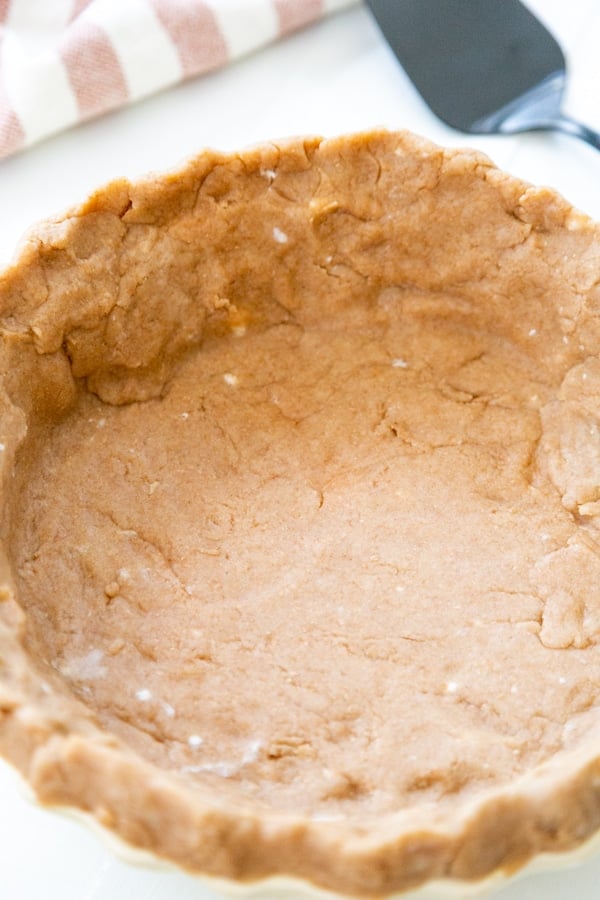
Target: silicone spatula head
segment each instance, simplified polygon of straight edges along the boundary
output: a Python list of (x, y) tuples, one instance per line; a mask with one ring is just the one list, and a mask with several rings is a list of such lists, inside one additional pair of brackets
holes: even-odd
[(447, 124), (461, 131), (473, 133), (512, 133), (530, 130), (558, 130), (579, 138), (600, 150), (600, 133), (561, 113), (561, 104), (566, 79), (565, 62), (561, 49), (551, 34), (519, 0), (367, 0), (384, 36), (409, 76), (434, 113)]

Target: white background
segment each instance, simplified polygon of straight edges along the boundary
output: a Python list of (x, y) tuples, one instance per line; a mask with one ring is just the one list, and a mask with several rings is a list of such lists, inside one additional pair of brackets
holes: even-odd
[[(553, 135), (479, 138), (461, 136), (445, 127), (427, 110), (384, 43), (366, 10), (360, 5), (309, 28), (222, 71), (179, 86), (136, 105), (60, 135), (24, 153), (0, 163), (0, 265), (8, 261), (22, 232), (33, 222), (77, 202), (99, 184), (122, 175), (130, 177), (170, 167), (206, 146), (232, 150), (258, 141), (296, 134), (336, 134), (382, 125), (392, 128), (409, 128), (445, 145), (475, 145), (503, 168), (530, 181), (555, 186), (579, 208), (600, 219), (600, 153), (568, 137)], [(0, 763), (0, 900), (213, 900), (217, 896), (190, 877), (176, 872), (134, 868), (116, 859), (85, 827), (38, 809), (22, 798), (12, 771)], [(600, 4), (595, 0), (530, 0), (529, 4), (552, 29), (565, 50), (571, 75), (564, 110), (600, 130)], [(555, 874), (526, 876), (492, 894), (495, 900), (595, 900), (600, 896), (600, 859)]]

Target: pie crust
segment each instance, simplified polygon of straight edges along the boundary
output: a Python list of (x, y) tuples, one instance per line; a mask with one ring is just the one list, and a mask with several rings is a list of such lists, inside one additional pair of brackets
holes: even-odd
[(0, 599), (0, 753), (23, 773), (41, 803), (83, 811), (131, 845), (195, 872), (243, 883), (283, 875), (347, 896), (384, 896), (442, 878), (475, 882), (495, 872), (514, 872), (537, 854), (571, 851), (596, 833), (600, 820), (600, 229), (549, 189), (531, 187), (501, 172), (477, 152), (443, 150), (411, 135), (379, 131), (331, 140), (299, 139), (228, 155), (205, 152), (175, 172), (135, 183), (114, 182), (60, 219), (42, 224), (27, 236), (12, 267), (0, 277), (1, 356), (2, 580)]

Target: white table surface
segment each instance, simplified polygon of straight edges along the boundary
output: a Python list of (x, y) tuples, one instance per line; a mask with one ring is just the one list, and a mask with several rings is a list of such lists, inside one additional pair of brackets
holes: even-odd
[[(170, 167), (204, 147), (232, 149), (261, 141), (294, 134), (333, 135), (380, 125), (412, 129), (443, 145), (472, 145), (486, 152), (499, 166), (534, 183), (553, 185), (582, 210), (600, 219), (600, 154), (584, 144), (560, 135), (530, 135), (506, 138), (461, 136), (445, 127), (428, 111), (391, 54), (365, 9), (358, 6), (309, 28), (226, 69), (171, 89), (139, 104), (62, 134), (0, 164), (0, 264), (7, 263), (22, 232), (33, 222), (79, 201), (97, 185), (122, 175), (130, 177)], [(218, 896), (184, 873), (135, 868), (115, 858), (87, 828), (38, 808), (23, 799), (12, 771), (0, 762), (0, 900), (213, 900)], [(529, 4), (552, 29), (566, 52), (571, 76), (564, 109), (600, 131), (600, 5), (597, 0), (529, 0)], [(493, 893), (494, 900), (598, 900), (600, 893), (600, 857), (555, 874), (525, 876)]]

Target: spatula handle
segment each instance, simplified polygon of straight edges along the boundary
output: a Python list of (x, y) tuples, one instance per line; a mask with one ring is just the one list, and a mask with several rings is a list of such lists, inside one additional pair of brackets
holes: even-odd
[(582, 123), (561, 113), (551, 124), (553, 129), (581, 139), (600, 151), (600, 134)]
[(549, 121), (547, 125), (543, 127), (549, 130), (554, 130), (579, 138), (599, 150), (600, 150), (600, 134), (587, 126), (572, 118), (562, 113)]

